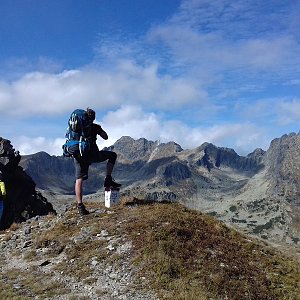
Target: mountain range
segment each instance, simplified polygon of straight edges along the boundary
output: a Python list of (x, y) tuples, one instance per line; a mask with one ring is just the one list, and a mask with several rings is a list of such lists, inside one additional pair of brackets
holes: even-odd
[[(298, 247), (300, 243), (300, 134), (290, 133), (272, 141), (268, 150), (257, 149), (246, 156), (240, 156), (233, 149), (216, 146), (210, 143), (205, 143), (194, 149), (185, 150), (179, 145), (173, 142), (165, 143), (149, 141), (143, 138), (136, 140), (127, 136), (122, 137), (114, 144), (105, 150), (114, 150), (118, 155), (118, 160), (113, 174), (117, 181), (122, 183), (121, 194), (139, 197), (143, 196), (146, 200), (163, 201), (174, 201), (182, 203), (186, 206), (212, 215), (230, 225), (238, 228), (246, 233), (255, 235), (263, 239), (290, 244)], [(74, 168), (72, 159), (60, 156), (51, 156), (43, 151), (32, 155), (23, 156), (20, 163), (23, 168), (33, 179), (40, 190), (57, 194), (74, 194)], [(90, 166), (89, 177), (84, 186), (84, 194), (103, 194), (103, 182), (105, 174), (105, 163), (98, 163)]]

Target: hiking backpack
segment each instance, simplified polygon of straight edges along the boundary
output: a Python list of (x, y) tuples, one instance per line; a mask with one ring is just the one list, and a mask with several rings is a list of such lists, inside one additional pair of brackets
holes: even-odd
[(84, 157), (88, 155), (90, 148), (90, 142), (89, 140), (91, 136), (91, 129), (92, 123), (90, 120), (86, 111), (81, 109), (77, 109), (72, 112), (68, 121), (68, 126), (67, 131), (65, 136), (66, 140), (65, 144), (62, 146), (63, 150), (63, 155), (68, 157), (73, 156), (80, 156)]

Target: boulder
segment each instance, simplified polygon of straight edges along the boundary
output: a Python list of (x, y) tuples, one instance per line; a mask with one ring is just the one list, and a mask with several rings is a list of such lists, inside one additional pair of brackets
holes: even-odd
[(41, 193), (37, 191), (35, 183), (32, 179), (23, 169), (19, 164), (21, 157), (18, 151), (15, 151), (9, 140), (0, 137), (0, 169), (3, 175), (3, 180), (5, 184), (7, 194), (4, 200), (4, 211), (0, 223), (0, 229), (5, 229), (15, 222), (21, 222), (38, 215), (46, 215), (50, 213), (56, 214), (51, 203), (49, 203), (45, 197), (43, 197)]

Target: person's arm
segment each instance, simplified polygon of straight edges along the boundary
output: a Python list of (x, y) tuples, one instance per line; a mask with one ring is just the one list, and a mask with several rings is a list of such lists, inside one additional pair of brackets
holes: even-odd
[(94, 125), (97, 125), (97, 134), (101, 136), (105, 141), (106, 139), (107, 141), (108, 137), (107, 133), (103, 130), (101, 126), (97, 124)]
[(102, 129), (101, 133), (100, 134), (101, 137), (105, 140), (109, 139), (108, 138), (108, 136), (106, 132)]

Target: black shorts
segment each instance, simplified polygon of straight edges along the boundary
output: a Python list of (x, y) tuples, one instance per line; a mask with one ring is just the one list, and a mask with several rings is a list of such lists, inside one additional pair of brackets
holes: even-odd
[(115, 164), (117, 158), (117, 154), (115, 152), (111, 151), (102, 150), (102, 151), (97, 150), (92, 152), (89, 158), (82, 158), (81, 156), (75, 157), (74, 156), (75, 174), (76, 179), (80, 179), (81, 178), (84, 180), (88, 179), (88, 171), (90, 164), (94, 163), (101, 162), (108, 160), (109, 163)]

